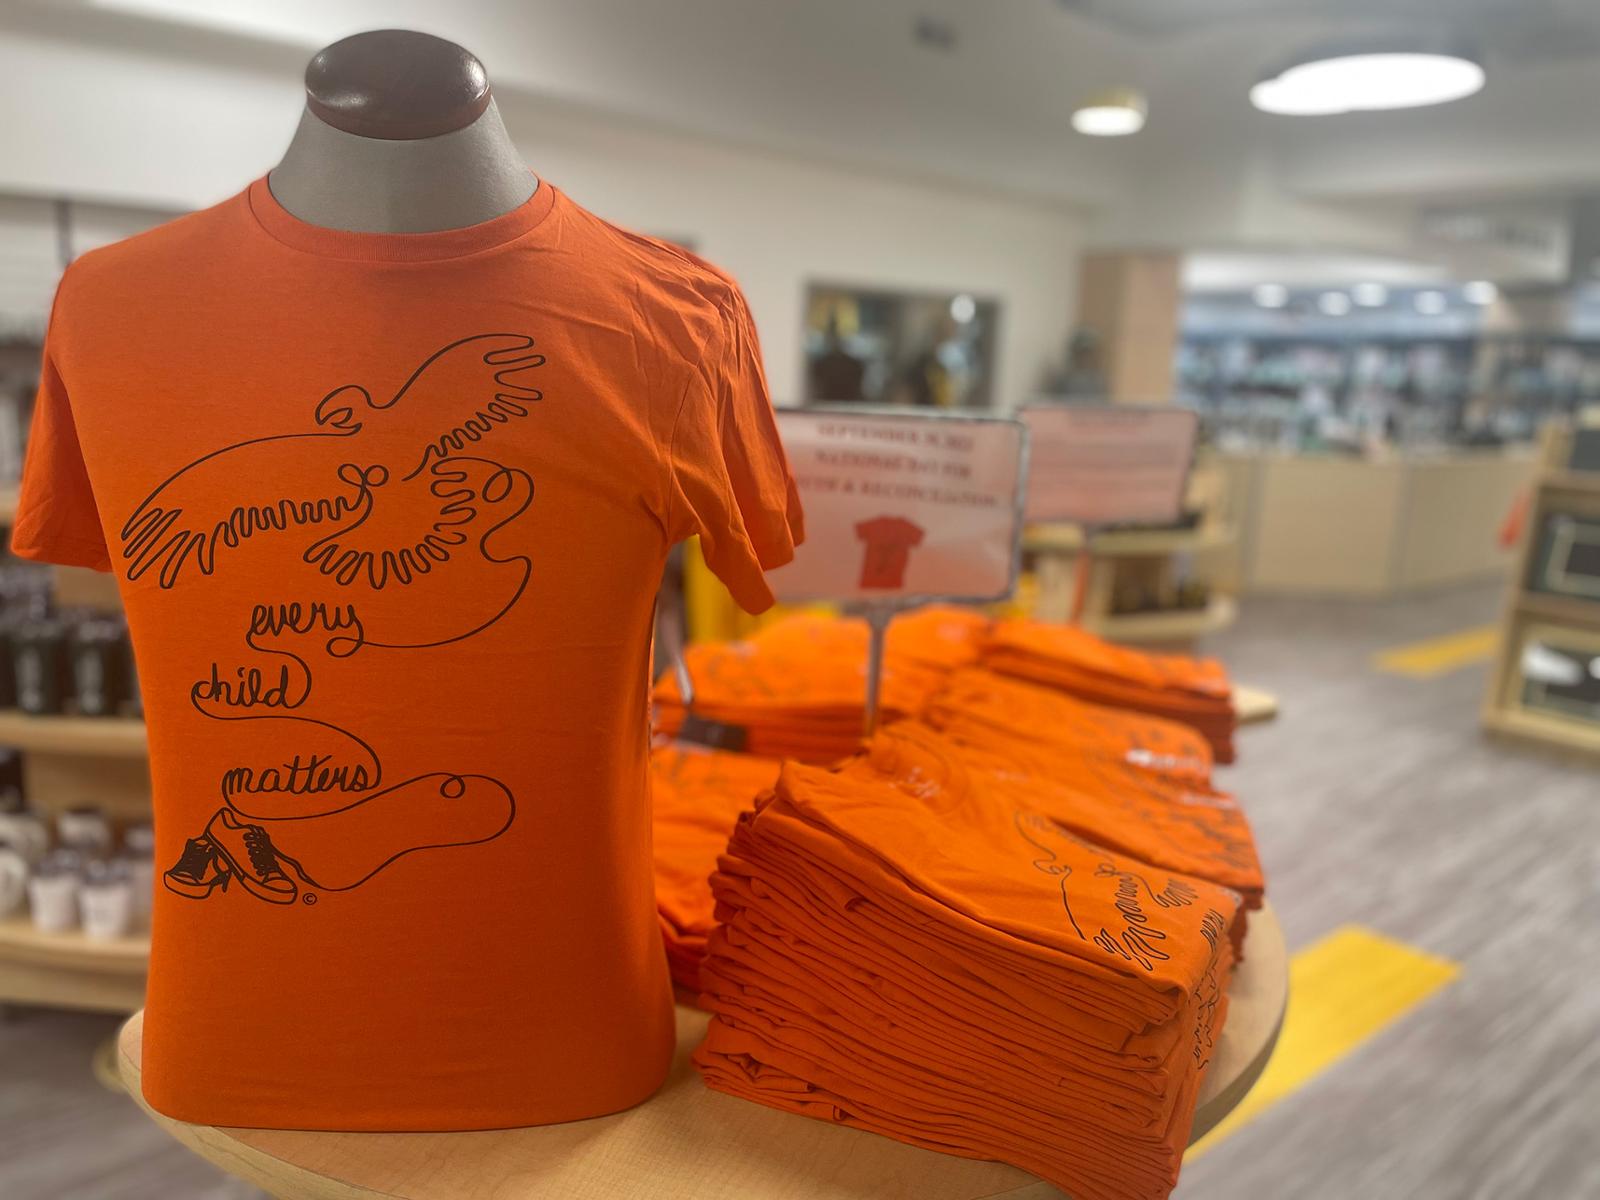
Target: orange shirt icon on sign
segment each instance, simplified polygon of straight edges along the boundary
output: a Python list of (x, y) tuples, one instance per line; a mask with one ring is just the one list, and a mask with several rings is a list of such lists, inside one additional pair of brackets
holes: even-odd
[(922, 543), (925, 533), (922, 527), (904, 517), (882, 516), (856, 524), (855, 529), (858, 538), (866, 544), (859, 584), (862, 588), (893, 590), (903, 586), (911, 550)]

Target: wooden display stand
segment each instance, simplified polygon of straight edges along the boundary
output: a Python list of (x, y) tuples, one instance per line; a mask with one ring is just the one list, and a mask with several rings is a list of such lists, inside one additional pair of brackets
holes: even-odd
[[(708, 1019), (702, 1012), (679, 1007), (677, 1053), (669, 1079), (652, 1099), (624, 1113), (567, 1124), (484, 1132), (417, 1134), (341, 1133), (229, 1129), (183, 1124), (150, 1112), (160, 1125), (199, 1156), (284, 1200), (478, 1200), (802, 1200), (1000, 1200), (1046, 1200), (1061, 1194), (1014, 1167), (939, 1154), (868, 1133), (770, 1109), (706, 1089), (687, 1060)], [(1278, 1036), (1287, 999), (1287, 954), (1277, 918), (1268, 907), (1252, 915), (1245, 960), (1233, 977), (1227, 1023), (1202, 1088), (1191, 1139), (1201, 1137), (1238, 1105), (1263, 1071)], [(122, 1030), (119, 1065), (130, 1094), (139, 1099), (142, 1017), (136, 1014)]]
[(1550, 594), (1529, 589), (1530, 574), (1545, 518), (1554, 511), (1600, 519), (1600, 472), (1578, 472), (1567, 469), (1571, 448), (1571, 429), (1557, 428), (1546, 431), (1541, 464), (1527, 512), (1482, 717), (1485, 728), (1494, 734), (1590, 754), (1600, 754), (1600, 724), (1528, 708), (1521, 702), (1520, 658), (1525, 637), (1532, 629), (1570, 630), (1576, 639), (1589, 641), (1600, 654), (1600, 598)]
[[(1205, 514), (1194, 528), (1123, 529), (1087, 531), (1073, 524), (1035, 524), (1026, 530), (1022, 547), (1034, 558), (1038, 588), (1035, 617), (1054, 622), (1077, 621), (1084, 629), (1112, 641), (1147, 647), (1190, 649), (1200, 638), (1230, 627), (1236, 618), (1235, 600), (1223, 590), (1225, 573), (1208, 569), (1198, 572), (1212, 583), (1213, 595), (1204, 609), (1116, 613), (1113, 601), (1119, 585), (1133, 584), (1157, 592), (1169, 583), (1174, 560), (1182, 556), (1206, 562), (1209, 569), (1233, 548), (1237, 540), (1223, 493), (1225, 480), (1219, 472), (1198, 467), (1190, 476), (1186, 503)], [(1087, 564), (1087, 577), (1080, 577), (1080, 568)]]

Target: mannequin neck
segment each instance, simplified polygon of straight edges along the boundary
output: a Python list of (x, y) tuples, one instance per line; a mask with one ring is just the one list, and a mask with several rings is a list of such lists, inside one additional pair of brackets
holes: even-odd
[(417, 233), (463, 228), (495, 218), (524, 204), (540, 184), (516, 152), (493, 101), (471, 125), (436, 137), (407, 140), (369, 138), (343, 132), (305, 111), (286, 154), (267, 179), (274, 197), (289, 213), (310, 224), (348, 232)]

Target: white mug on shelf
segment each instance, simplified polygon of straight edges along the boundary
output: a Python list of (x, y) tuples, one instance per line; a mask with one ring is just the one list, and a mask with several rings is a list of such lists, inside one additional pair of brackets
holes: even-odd
[(60, 813), (57, 818), (57, 834), (62, 845), (78, 850), (87, 855), (103, 855), (109, 852), (112, 844), (112, 829), (108, 818), (101, 810), (91, 807), (83, 806)]
[(56, 851), (41, 861), (27, 884), (34, 927), (43, 933), (64, 933), (74, 928), (78, 921), (78, 901), (80, 886), (81, 856), (71, 851)]
[(12, 916), (23, 908), (27, 899), (27, 887), (30, 870), (29, 860), (22, 852), (8, 842), (0, 841), (0, 920)]
[(87, 937), (97, 940), (110, 940), (125, 936), (132, 930), (135, 912), (132, 884), (125, 866), (114, 860), (90, 862), (85, 872), (79, 894), (79, 904), (84, 932)]
[(50, 847), (50, 833), (45, 821), (34, 813), (23, 811), (10, 812), (0, 812), (0, 840), (8, 842), (32, 865), (44, 857)]

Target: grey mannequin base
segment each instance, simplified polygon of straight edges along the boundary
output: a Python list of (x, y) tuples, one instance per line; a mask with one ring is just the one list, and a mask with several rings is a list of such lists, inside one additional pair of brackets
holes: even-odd
[(283, 160), (269, 173), (268, 182), (275, 199), (292, 215), (310, 224), (341, 231), (373, 233), (420, 233), (462, 228), (487, 221), (521, 206), (540, 185), (513, 145), (492, 99), (483, 113), (468, 126), (439, 136), (405, 141), (362, 137), (334, 128), (306, 110)]

